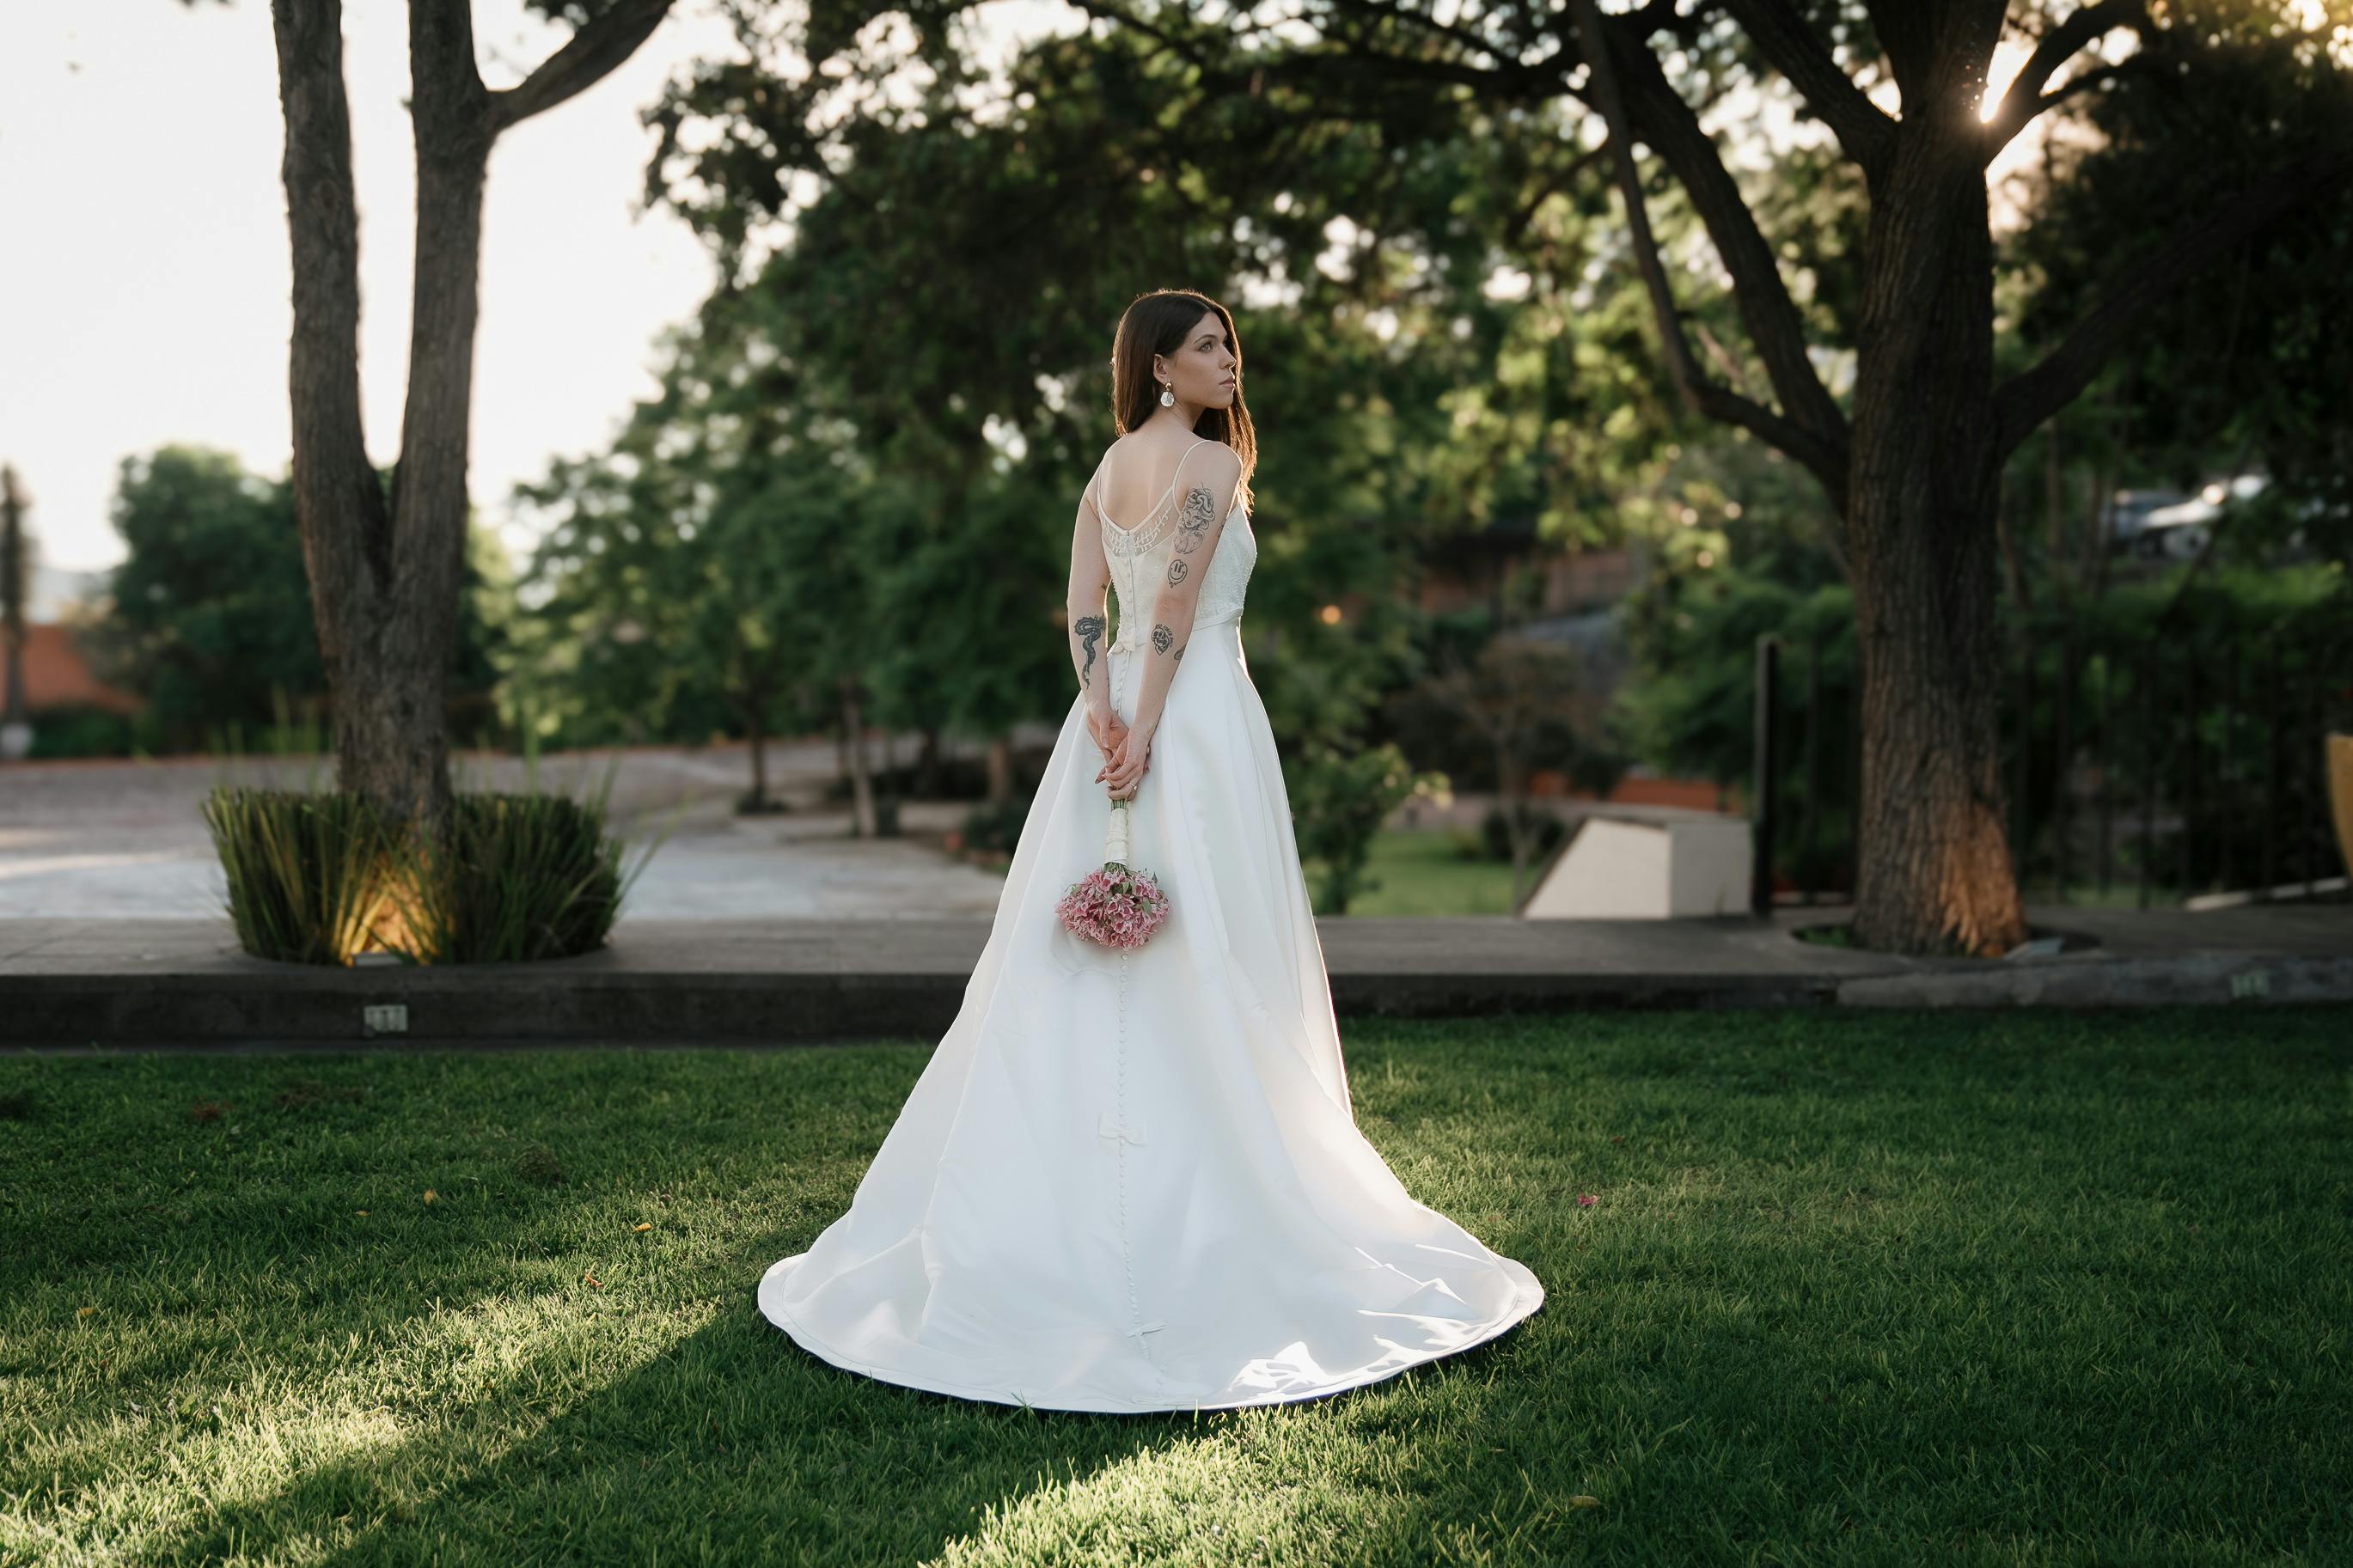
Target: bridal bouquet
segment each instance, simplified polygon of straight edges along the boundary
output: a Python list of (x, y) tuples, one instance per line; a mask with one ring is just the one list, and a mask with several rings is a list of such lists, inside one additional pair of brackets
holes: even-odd
[(1114, 948), (1140, 947), (1166, 921), (1169, 899), (1149, 873), (1131, 870), (1127, 863), (1130, 801), (1118, 799), (1112, 804), (1103, 866), (1070, 887), (1058, 904), (1057, 912), (1063, 925), (1078, 936)]

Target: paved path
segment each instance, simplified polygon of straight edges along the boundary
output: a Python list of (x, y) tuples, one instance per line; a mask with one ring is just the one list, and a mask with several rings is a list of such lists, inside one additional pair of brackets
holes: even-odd
[[(0, 1043), (151, 1046), (360, 1041), (366, 1005), (403, 1008), (407, 1039), (447, 1043), (729, 1041), (789, 1043), (881, 1035), (935, 1037), (953, 1018), (998, 903), (1002, 877), (941, 854), (936, 836), (963, 820), (961, 803), (909, 803), (898, 840), (855, 840), (842, 808), (818, 805), (835, 765), (831, 743), (781, 743), (771, 760), (776, 790), (801, 809), (744, 819), (731, 808), (747, 776), (742, 748), (653, 748), (567, 757), (541, 770), (541, 785), (585, 794), (613, 766), (610, 802), (629, 868), (659, 826), (670, 829), (603, 951), (546, 964), (344, 970), (266, 963), (238, 950), (222, 908), (225, 890), (197, 805), (216, 782), (302, 784), (306, 765), (284, 762), (53, 764), (0, 774)], [(1624, 1006), (2053, 1005), (2353, 1001), (2353, 904), (2342, 900), (2210, 910), (2030, 908), (2031, 923), (2092, 939), (2017, 961), (1909, 960), (1798, 941), (1793, 928), (1843, 921), (1838, 906), (1783, 909), (1772, 920), (1588, 921), (1330, 919), (1318, 921), (1335, 1006), (1345, 1013), (1462, 1014)], [(519, 762), (466, 758), (459, 788), (522, 788)]]
[[(124, 919), (0, 922), (0, 1046), (243, 1048), (273, 1044), (353, 1044), (380, 1038), (368, 1008), (396, 1006), (400, 1036), (420, 1045), (801, 1044), (873, 1037), (935, 1038), (955, 1017), (990, 926), (987, 919), (664, 921), (624, 918), (603, 951), (537, 964), (344, 969), (261, 962), (239, 951), (225, 921)], [(2116, 943), (2013, 960), (1915, 960), (1799, 941), (1794, 928), (1840, 918), (1831, 910), (1780, 910), (1773, 920), (1528, 921), (1502, 917), (1415, 920), (1345, 917), (1318, 921), (1335, 1007), (1344, 1015), (1445, 1016), (1636, 1007), (1945, 1006), (2353, 1004), (2353, 910), (2341, 906), (2174, 916), (2136, 929), (2130, 916), (2108, 911), (2096, 922)], [(2034, 924), (2082, 931), (2074, 910), (2030, 910)]]
[[(653, 832), (674, 812), (673, 829), (631, 889), (628, 913), (648, 919), (890, 918), (993, 913), (1002, 877), (941, 854), (935, 836), (960, 824), (969, 803), (915, 803), (902, 811), (906, 838), (862, 841), (850, 837), (848, 808), (818, 804), (836, 768), (832, 742), (776, 742), (768, 752), (772, 791), (801, 808), (779, 816), (736, 817), (731, 803), (750, 784), (748, 755), (741, 745), (693, 751), (652, 748), (575, 754), (542, 763), (540, 785), (585, 797), (613, 772), (609, 804), (631, 868)], [(206, 759), (45, 764), (0, 770), (0, 919), (217, 918), (226, 910), (227, 885), (199, 806), (216, 784), (302, 788), (311, 771), (307, 761)], [(525, 776), (519, 760), (466, 756), (457, 765), (460, 788), (521, 789)], [(912, 758), (914, 740), (905, 737), (897, 754)], [(331, 782), (334, 769), (325, 763), (318, 779)]]

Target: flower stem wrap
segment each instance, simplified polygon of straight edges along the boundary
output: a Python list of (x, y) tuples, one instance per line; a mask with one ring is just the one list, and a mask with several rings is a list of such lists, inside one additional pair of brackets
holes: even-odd
[(1128, 864), (1130, 805), (1126, 800), (1113, 801), (1109, 816), (1103, 856), (1105, 866), (1126, 868)]

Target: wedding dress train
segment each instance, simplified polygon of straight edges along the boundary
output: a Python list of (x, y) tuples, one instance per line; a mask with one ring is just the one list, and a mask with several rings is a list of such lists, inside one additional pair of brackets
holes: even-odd
[[(1060, 1410), (1134, 1412), (1221, 1408), (1310, 1399), (1373, 1382), (1496, 1337), (1539, 1309), (1546, 1292), (1533, 1273), (1410, 1195), (1355, 1124), (1332, 1003), (1272, 733), (1244, 658), (1239, 620), (1257, 545), (1238, 501), (1211, 554), (1187, 650), (1172, 680), (1132, 815), (1131, 863), (1155, 875), (1172, 900), (1167, 923), (1142, 948), (1114, 951), (1071, 936), (1055, 916), (1061, 891), (1101, 862), (1109, 806), (1082, 700), (1073, 700), (1027, 816), (988, 938), (960, 1005), (844, 1212), (807, 1248), (769, 1268), (756, 1289), (762, 1313), (818, 1358), (881, 1381), (973, 1399)], [(1122, 628), (1106, 654), (1114, 710), (1130, 721), (1142, 676), (1137, 634), (1169, 557), (1176, 508), (1154, 523), (1103, 526)]]

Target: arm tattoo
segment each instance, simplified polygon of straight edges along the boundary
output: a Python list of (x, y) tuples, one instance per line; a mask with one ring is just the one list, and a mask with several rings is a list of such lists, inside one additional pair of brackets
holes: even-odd
[(1176, 647), (1174, 655), (1176, 662), (1180, 663), (1189, 644)]
[(1188, 571), (1187, 563), (1181, 560), (1172, 559), (1169, 565), (1166, 581), (1171, 586), (1180, 584), (1187, 574)]
[(1173, 642), (1173, 634), (1169, 626), (1165, 624), (1156, 624), (1152, 630), (1152, 641), (1155, 651), (1163, 653), (1168, 652)]
[(1104, 627), (1103, 617), (1092, 615), (1081, 617), (1074, 625), (1073, 629), (1081, 639), (1085, 657), (1082, 670), (1082, 685), (1091, 685), (1091, 673), (1096, 652), (1095, 644)]
[(1214, 519), (1213, 513), (1214, 502), (1207, 488), (1197, 486), (1188, 491), (1182, 504), (1178, 535), (1174, 547), (1178, 553), (1190, 554), (1198, 548)]

